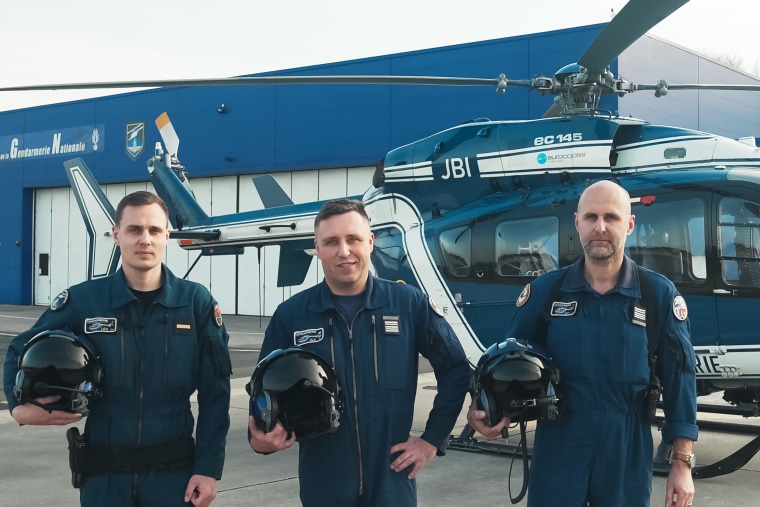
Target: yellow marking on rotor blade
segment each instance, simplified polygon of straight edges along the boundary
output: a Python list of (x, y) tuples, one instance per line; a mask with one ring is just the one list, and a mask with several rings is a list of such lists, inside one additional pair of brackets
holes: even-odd
[(170, 120), (167, 113), (163, 112), (155, 121), (156, 125), (159, 130), (163, 129), (170, 121)]

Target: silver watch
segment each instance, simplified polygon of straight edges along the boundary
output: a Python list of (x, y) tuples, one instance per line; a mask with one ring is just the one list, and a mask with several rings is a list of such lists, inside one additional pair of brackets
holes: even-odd
[(682, 461), (686, 463), (690, 469), (693, 469), (696, 465), (695, 453), (688, 454), (674, 453), (672, 447), (671, 447), (668, 452), (666, 459), (667, 463), (672, 465), (673, 460), (678, 460)]

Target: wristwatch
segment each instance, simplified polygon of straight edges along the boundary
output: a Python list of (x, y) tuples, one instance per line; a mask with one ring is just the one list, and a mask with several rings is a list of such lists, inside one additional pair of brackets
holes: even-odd
[(693, 469), (696, 465), (695, 453), (688, 454), (674, 453), (671, 447), (666, 458), (667, 463), (672, 465), (673, 460), (679, 460), (684, 462), (688, 465), (689, 469)]

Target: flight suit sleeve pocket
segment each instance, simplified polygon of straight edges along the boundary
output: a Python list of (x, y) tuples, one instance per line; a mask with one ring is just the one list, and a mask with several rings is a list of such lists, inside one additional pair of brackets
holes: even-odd
[(228, 345), (229, 337), (228, 333), (219, 333), (209, 336), (208, 343), (208, 351), (214, 371), (215, 376), (222, 378), (232, 376), (232, 371), (231, 362)]
[(696, 368), (696, 359), (693, 347), (689, 341), (675, 333), (669, 332), (668, 337), (667, 345), (669, 353), (672, 354), (678, 367), (679, 371), (694, 371)]

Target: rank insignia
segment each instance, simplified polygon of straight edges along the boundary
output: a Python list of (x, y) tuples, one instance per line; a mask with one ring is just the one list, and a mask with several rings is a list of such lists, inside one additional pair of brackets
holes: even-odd
[(399, 316), (390, 316), (384, 315), (383, 317), (384, 331), (386, 335), (400, 335), (399, 320)]

